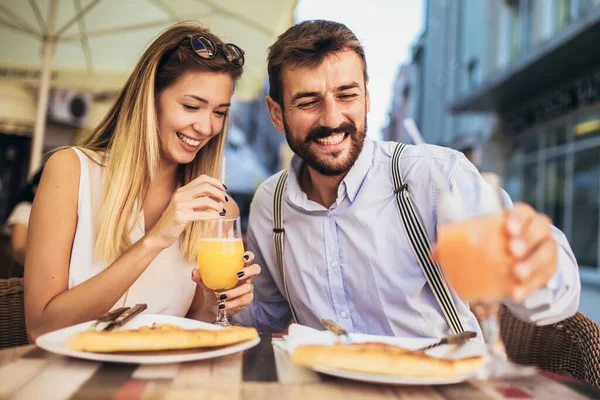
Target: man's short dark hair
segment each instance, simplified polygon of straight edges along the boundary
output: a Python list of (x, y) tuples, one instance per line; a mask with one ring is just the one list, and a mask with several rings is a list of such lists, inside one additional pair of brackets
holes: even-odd
[(269, 49), (268, 58), (269, 96), (283, 107), (283, 97), (282, 70), (285, 65), (314, 68), (318, 67), (329, 54), (349, 50), (355, 52), (359, 57), (363, 65), (363, 72), (365, 83), (368, 77), (367, 73), (366, 60), (363, 47), (352, 31), (343, 24), (338, 22), (323, 20), (311, 20), (295, 25), (279, 36), (277, 40)]

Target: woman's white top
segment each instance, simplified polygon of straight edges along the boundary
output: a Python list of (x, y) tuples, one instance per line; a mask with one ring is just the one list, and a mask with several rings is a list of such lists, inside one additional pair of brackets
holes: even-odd
[[(169, 315), (182, 317), (186, 315), (195, 294), (196, 285), (191, 279), (191, 274), (195, 264), (186, 262), (180, 254), (179, 243), (177, 240), (172, 246), (161, 251), (125, 294), (113, 307), (132, 306), (138, 303), (144, 303), (148, 305), (147, 313)], [(93, 161), (79, 149), (73, 148), (80, 160), (81, 169), (78, 194), (77, 225), (73, 244), (69, 269), (69, 289), (76, 286), (98, 274), (110, 265), (103, 262), (94, 261), (94, 236), (96, 220), (95, 216), (99, 210), (102, 192), (104, 167)], [(131, 235), (131, 242), (135, 243), (144, 236), (145, 231), (143, 213), (141, 219), (135, 222)]]

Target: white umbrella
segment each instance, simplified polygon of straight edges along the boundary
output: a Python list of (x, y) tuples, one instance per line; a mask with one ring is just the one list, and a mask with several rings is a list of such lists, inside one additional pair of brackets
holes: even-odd
[(265, 63), (267, 48), (293, 21), (293, 13), (298, 0), (53, 0), (0, 0), (0, 78), (33, 82), (39, 85), (36, 122), (33, 139), (30, 172), (39, 169), (46, 121), (49, 90), (51, 86), (96, 91), (117, 90), (124, 82), (142, 51), (161, 30), (178, 21), (197, 19), (225, 40), (234, 42), (246, 51), (245, 73), (236, 90), (236, 97), (246, 99), (254, 96), (261, 87), (266, 72)]

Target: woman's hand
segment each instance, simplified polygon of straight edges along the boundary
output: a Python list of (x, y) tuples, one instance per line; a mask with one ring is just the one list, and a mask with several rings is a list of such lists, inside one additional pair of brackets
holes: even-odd
[(226, 214), (222, 204), (228, 201), (223, 184), (218, 180), (203, 174), (186, 185), (176, 190), (172, 197), (170, 202), (155, 226), (147, 233), (146, 237), (152, 240), (152, 244), (160, 248), (166, 248), (171, 246), (179, 237), (183, 231), (190, 222)]
[[(234, 288), (219, 293), (219, 299), (213, 290), (207, 288), (202, 282), (197, 269), (194, 269), (192, 273), (192, 280), (202, 287), (204, 292), (204, 299), (202, 315), (212, 315), (216, 316), (218, 307), (222, 304), (230, 317), (244, 308), (252, 302), (254, 298), (252, 280), (256, 276), (261, 272), (261, 267), (256, 264), (251, 264), (254, 259), (254, 254), (249, 251), (243, 255), (244, 263), (244, 269), (238, 272), (238, 283)], [(225, 303), (220, 303), (225, 299)], [(209, 322), (214, 322), (214, 318), (213, 320)]]

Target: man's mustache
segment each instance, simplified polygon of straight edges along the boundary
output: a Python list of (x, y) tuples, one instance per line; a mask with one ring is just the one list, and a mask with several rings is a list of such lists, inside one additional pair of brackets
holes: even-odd
[(348, 133), (351, 135), (357, 132), (356, 124), (347, 121), (342, 123), (336, 128), (331, 128), (320, 126), (313, 128), (309, 133), (306, 139), (306, 143), (317, 139), (324, 138), (336, 133)]

